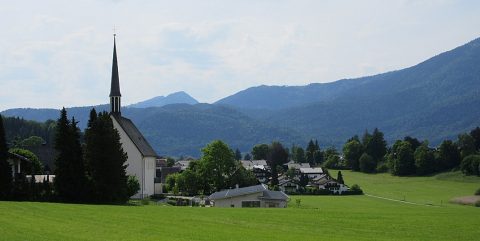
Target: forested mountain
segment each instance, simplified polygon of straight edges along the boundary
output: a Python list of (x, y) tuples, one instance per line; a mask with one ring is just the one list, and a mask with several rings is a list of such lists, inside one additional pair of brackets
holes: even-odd
[(181, 91), (180, 92), (176, 92), (168, 95), (166, 96), (158, 96), (138, 103), (127, 106), (128, 107), (142, 108), (153, 107), (159, 107), (164, 106), (170, 104), (189, 104), (193, 105), (198, 103), (199, 102), (185, 92)]
[[(366, 129), (378, 127), (383, 130), (390, 141), (408, 135), (416, 136), (422, 139), (430, 139), (434, 144), (445, 138), (452, 138), (459, 133), (464, 132), (480, 124), (480, 112), (478, 108), (480, 101), (480, 38), (465, 45), (439, 55), (410, 68), (358, 79), (344, 80), (326, 84), (314, 84), (302, 87), (273, 87), (262, 86), (248, 89), (226, 98), (216, 103), (242, 108), (243, 112), (260, 119), (267, 120), (281, 126), (287, 126), (309, 137), (315, 137), (335, 145), (339, 145), (353, 134), (361, 134)], [(258, 110), (259, 107), (268, 108), (268, 111)], [(255, 99), (257, 103), (249, 103)]]
[[(256, 143), (279, 140), (289, 147), (292, 143), (303, 144), (311, 138), (316, 138), (322, 146), (335, 145), (339, 147), (349, 137), (377, 127), (384, 132), (387, 140), (391, 142), (409, 135), (422, 139), (428, 139), (434, 145), (447, 138), (455, 138), (457, 134), (468, 131), (480, 124), (480, 58), (480, 38), (465, 45), (441, 54), (410, 68), (362, 78), (336, 81), (332, 83), (290, 87), (286, 86), (267, 86), (253, 87), (221, 100), (213, 105), (203, 104), (190, 105), (178, 104), (146, 108), (123, 108), (122, 114), (133, 120), (151, 143), (158, 153), (172, 155), (196, 155), (204, 145), (214, 139), (222, 139), (232, 147), (246, 152)], [(50, 109), (11, 109), (1, 113), (7, 116), (16, 116), (41, 121), (58, 118), (59, 111)], [(81, 128), (85, 127), (91, 107), (67, 108), (68, 113), (75, 116)], [(107, 110), (107, 106), (96, 106), (97, 110)]]

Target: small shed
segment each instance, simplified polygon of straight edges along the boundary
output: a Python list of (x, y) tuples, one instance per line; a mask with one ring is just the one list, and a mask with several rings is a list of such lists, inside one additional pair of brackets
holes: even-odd
[(232, 207), (236, 208), (249, 207), (282, 208), (287, 207), (288, 195), (281, 191), (274, 191), (268, 190), (267, 186), (263, 184), (259, 185), (225, 190), (213, 193), (208, 198), (214, 202), (214, 207)]

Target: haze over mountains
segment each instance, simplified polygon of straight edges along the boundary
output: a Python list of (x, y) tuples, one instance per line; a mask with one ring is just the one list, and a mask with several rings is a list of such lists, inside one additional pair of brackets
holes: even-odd
[[(455, 139), (458, 134), (469, 130), (480, 124), (480, 44), (480, 38), (467, 44), (436, 56), (410, 68), (362, 78), (341, 80), (330, 83), (301, 86), (260, 86), (247, 89), (220, 100), (213, 104), (200, 104), (183, 92), (172, 94), (170, 100), (166, 101), (168, 97), (158, 97), (132, 105), (122, 110), (122, 114), (133, 120), (159, 153), (169, 155), (198, 155), (201, 147), (215, 139), (222, 139), (234, 148), (240, 148), (244, 153), (257, 143), (279, 140), (289, 147), (292, 143), (304, 144), (311, 138), (316, 138), (324, 146), (333, 145), (340, 147), (349, 137), (377, 127), (385, 133), (385, 137), (390, 141), (409, 135), (422, 139), (430, 139), (430, 144), (435, 145), (445, 138)], [(18, 116), (28, 119), (41, 121), (58, 118), (59, 110), (47, 109), (10, 109), (1, 113), (7, 116)], [(90, 107), (77, 107), (68, 110), (70, 115), (74, 115), (80, 121), (80, 126), (85, 127)], [(95, 108), (105, 110), (107, 106), (98, 106)], [(179, 102), (188, 104), (170, 104)]]

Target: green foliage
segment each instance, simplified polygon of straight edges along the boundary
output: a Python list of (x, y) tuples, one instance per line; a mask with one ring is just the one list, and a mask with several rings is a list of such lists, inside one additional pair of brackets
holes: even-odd
[(28, 162), (22, 161), (21, 165), (22, 169), (22, 172), (29, 175), (32, 174), (42, 174), (43, 172), (43, 165), (38, 158), (34, 153), (28, 150), (19, 148), (13, 148), (9, 150), (9, 152), (17, 154), (26, 158), (30, 160), (30, 162)]
[(306, 161), (304, 148), (300, 147), (293, 145), (291, 151), (292, 149), (291, 153), (293, 161), (297, 163), (305, 163)]
[(246, 153), (243, 159), (246, 160), (251, 160), (252, 158), (250, 154), (248, 153)]
[(167, 162), (166, 160), (167, 167), (171, 167), (174, 166), (175, 162), (175, 159), (171, 158), (172, 157), (167, 157)]
[(480, 195), (480, 188), (479, 188), (475, 191), (474, 195)]
[(23, 140), (16, 144), (17, 146), (22, 147), (35, 147), (40, 146), (45, 143), (45, 141), (42, 137), (36, 136), (31, 136)]
[(220, 141), (213, 141), (202, 150), (204, 154), (199, 161), (191, 162), (188, 168), (181, 173), (177, 173), (167, 176), (166, 181), (166, 190), (176, 194), (180, 192), (185, 195), (209, 194), (215, 191), (234, 187), (238, 184), (240, 187), (253, 185), (257, 184), (257, 180), (252, 172), (245, 169), (239, 161), (235, 160), (233, 151), (224, 143)]
[(126, 165), (127, 155), (123, 150), (118, 131), (114, 129), (112, 120), (109, 114), (105, 112), (100, 113), (97, 117), (94, 109), (91, 110), (91, 119), (85, 133), (85, 162), (87, 163), (93, 198), (92, 201), (100, 203), (125, 203), (129, 198), (127, 184)]
[(470, 156), (466, 156), (462, 161), (460, 165), (460, 169), (464, 174), (469, 175), (475, 175), (480, 176), (480, 155), (468, 155)]
[(367, 153), (363, 153), (359, 160), (359, 167), (361, 172), (370, 173), (371, 173), (375, 172), (376, 164), (375, 160), (369, 155)]
[(2, 115), (0, 115), (0, 200), (4, 200), (8, 198), (12, 189), (12, 179), (11, 166), (7, 160), (8, 156), (8, 147), (6, 141), (5, 132)]
[(266, 160), (268, 154), (269, 148), (267, 144), (257, 144), (259, 145), (255, 145), (252, 150), (253, 159), (256, 160)]
[(476, 151), (475, 140), (471, 135), (464, 133), (465, 134), (460, 134), (458, 137), (457, 145), (460, 150), (461, 157), (459, 157), (463, 160), (466, 157), (470, 155), (475, 154)]
[(288, 162), (288, 153), (280, 142), (272, 142), (272, 143), (269, 147), (267, 157), (267, 162), (271, 169), (271, 177), (272, 175), (271, 185), (278, 185), (278, 171), (277, 167), (278, 167)]
[(363, 191), (358, 184), (353, 184), (350, 188), (351, 191), (357, 194), (363, 194)]
[(408, 175), (415, 173), (415, 162), (412, 148), (410, 143), (406, 141), (402, 141), (395, 143), (397, 144), (396, 151), (393, 155), (392, 164), (392, 174), (395, 175), (401, 176)]
[(480, 151), (480, 127), (477, 126), (477, 127), (470, 132), (470, 136), (472, 136), (475, 142), (475, 149), (478, 151)]
[(341, 172), (342, 171), (338, 171), (337, 175), (337, 179), (336, 179), (338, 183), (343, 184), (344, 184), (343, 176)]
[(417, 148), (414, 153), (415, 165), (416, 173), (419, 175), (424, 175), (429, 174), (435, 172), (436, 169), (435, 164), (436, 164), (435, 159), (434, 152), (425, 144), (423, 144)]
[(127, 194), (130, 198), (131, 197), (140, 191), (140, 184), (136, 176), (132, 176), (130, 174), (127, 178)]
[(438, 167), (440, 171), (452, 169), (460, 164), (461, 159), (460, 153), (456, 144), (449, 140), (444, 140), (441, 144), (438, 150)]
[(347, 166), (348, 166), (353, 170), (357, 171), (360, 169), (359, 164), (359, 160), (361, 156), (363, 153), (363, 147), (361, 143), (356, 139), (352, 139), (352, 140), (347, 141), (343, 147), (343, 155), (347, 162)]
[(325, 162), (324, 162), (323, 166), (327, 168), (334, 169), (343, 169), (346, 167), (342, 164), (344, 163), (341, 163), (340, 158), (338, 155), (329, 155), (329, 156)]
[(57, 152), (57, 156), (55, 160), (56, 169), (55, 170), (55, 190), (60, 200), (67, 202), (85, 202), (89, 198), (88, 188), (89, 186), (85, 175), (86, 173), (84, 165), (82, 148), (80, 144), (80, 132), (76, 121), (72, 117), (72, 121), (68, 121), (66, 109), (64, 107), (57, 122), (55, 141), (55, 148)]
[(321, 150), (318, 144), (318, 142), (316, 139), (315, 142), (312, 140), (310, 140), (305, 151), (306, 159), (307, 162), (311, 164), (309, 165), (315, 166), (318, 164), (319, 164), (323, 163), (324, 159), (324, 154)]
[(384, 134), (376, 128), (375, 129), (371, 136), (367, 131), (364, 136), (364, 140), (363, 145), (365, 148), (365, 153), (366, 153), (371, 156), (376, 163), (380, 162), (383, 158), (384, 156), (387, 152), (387, 145), (385, 140), (384, 139)]
[(237, 161), (242, 159), (242, 155), (239, 149), (237, 148), (235, 151), (235, 160), (237, 160)]

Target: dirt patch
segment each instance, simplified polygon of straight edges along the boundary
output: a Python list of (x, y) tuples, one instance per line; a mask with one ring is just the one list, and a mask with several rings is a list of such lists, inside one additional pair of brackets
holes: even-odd
[(453, 203), (464, 205), (473, 205), (478, 201), (480, 201), (480, 195), (477, 195), (473, 196), (466, 196), (453, 198), (451, 201)]

